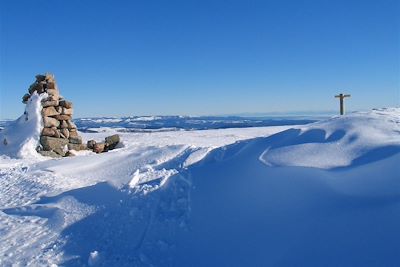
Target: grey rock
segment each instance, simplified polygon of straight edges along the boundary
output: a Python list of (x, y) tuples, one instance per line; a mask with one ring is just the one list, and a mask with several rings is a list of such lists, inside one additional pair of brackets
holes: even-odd
[(66, 147), (68, 143), (68, 139), (56, 138), (55, 137), (41, 136), (40, 141), (41, 144), (43, 148), (43, 150), (48, 151), (53, 151), (62, 156), (65, 156), (65, 147)]
[(54, 158), (61, 158), (62, 156), (53, 151), (38, 151), (38, 153), (42, 155), (42, 156)]

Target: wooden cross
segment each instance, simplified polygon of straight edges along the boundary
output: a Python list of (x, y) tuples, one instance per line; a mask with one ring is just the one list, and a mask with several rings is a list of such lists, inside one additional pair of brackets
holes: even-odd
[(335, 96), (335, 98), (339, 98), (340, 100), (340, 115), (344, 115), (344, 98), (352, 96), (348, 94), (339, 93), (341, 94)]

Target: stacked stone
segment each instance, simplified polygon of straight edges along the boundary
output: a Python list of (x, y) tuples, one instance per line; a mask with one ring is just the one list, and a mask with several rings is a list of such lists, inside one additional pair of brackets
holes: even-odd
[(26, 103), (34, 92), (41, 94), (46, 93), (49, 95), (42, 100), (42, 115), (44, 127), (41, 134), (40, 145), (37, 150), (41, 154), (45, 156), (56, 157), (61, 157), (70, 155), (70, 150), (82, 150), (86, 149), (86, 145), (82, 144), (82, 139), (78, 134), (76, 125), (72, 122), (73, 108), (72, 103), (64, 99), (60, 94), (53, 74), (46, 74), (44, 75), (36, 75), (36, 81), (29, 87), (29, 94), (25, 94), (23, 98), (23, 103)]

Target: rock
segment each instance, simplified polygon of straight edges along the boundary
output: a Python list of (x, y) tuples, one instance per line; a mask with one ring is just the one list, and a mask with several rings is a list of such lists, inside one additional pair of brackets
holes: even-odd
[(47, 128), (55, 127), (59, 127), (60, 123), (57, 119), (50, 117), (43, 117), (44, 128), (45, 127), (49, 127)]
[(59, 138), (61, 137), (61, 133), (59, 129), (56, 128), (54, 129), (56, 134), (55, 135), (54, 137)]
[(57, 101), (59, 97), (59, 93), (58, 90), (54, 89), (47, 89), (47, 92), (49, 96), (53, 96), (57, 98)]
[(68, 139), (57, 138), (53, 137), (41, 136), (40, 141), (41, 145), (43, 146), (43, 150), (48, 151), (53, 151), (62, 156), (64, 156), (66, 151), (66, 149), (65, 149), (68, 143)]
[[(64, 128), (63, 127), (60, 131), (63, 136), (64, 134), (64, 137), (68, 139), (70, 135), (68, 129)], [(63, 122), (65, 122), (64, 120)]]
[(75, 137), (71, 137), (71, 135), (69, 138), (69, 142), (73, 144), (82, 144), (82, 138), (79, 136)]
[(77, 129), (76, 125), (70, 120), (67, 121), (68, 127), (70, 130), (73, 129)]
[(54, 79), (54, 75), (49, 73), (46, 73), (45, 76), (45, 80), (48, 82), (53, 82), (55, 78)]
[(88, 147), (84, 144), (79, 144), (69, 143), (68, 145), (68, 149), (71, 150), (79, 151), (82, 150), (86, 150), (87, 148)]
[(53, 151), (38, 151), (38, 153), (42, 155), (42, 156), (54, 158), (58, 158), (62, 157), (62, 156), (58, 154)]
[(45, 80), (46, 78), (46, 76), (44, 75), (39, 74), (35, 76), (37, 82), (40, 82)]
[(70, 157), (78, 155), (77, 154), (75, 150), (70, 150), (66, 152), (65, 157)]
[(22, 99), (22, 101), (25, 105), (27, 103), (30, 97), (30, 94), (25, 94)]
[(65, 100), (61, 100), (59, 104), (61, 106), (67, 108), (72, 108), (72, 102), (67, 101)]
[(47, 87), (48, 91), (50, 89), (57, 89), (56, 86), (55, 82), (53, 81), (49, 82), (51, 81), (47, 82)]
[(61, 120), (60, 123), (60, 127), (61, 129), (65, 129), (68, 128), (68, 125), (66, 121), (65, 120)]
[(74, 137), (72, 138), (77, 137), (79, 136), (76, 129), (69, 129), (70, 136), (71, 137), (69, 138)]
[(58, 115), (53, 117), (56, 118), (56, 119), (61, 121), (62, 120), (67, 121), (72, 119), (73, 118), (69, 115)]
[(115, 148), (120, 141), (120, 138), (118, 134), (114, 134), (116, 135), (109, 136), (105, 138), (105, 143), (107, 150), (110, 150), (115, 149)]
[(62, 107), (60, 106), (56, 106), (58, 107), (55, 107), (58, 113), (61, 114), (62, 112)]
[(64, 108), (63, 106), (62, 111), (62, 113), (60, 114), (67, 115), (72, 115), (73, 113), (73, 108)]
[(89, 140), (87, 143), (87, 148), (89, 149), (93, 149), (95, 144), (96, 144), (96, 141), (94, 140)]
[(96, 143), (93, 147), (93, 152), (97, 153), (101, 153), (104, 152), (105, 146), (105, 144), (103, 143)]
[(44, 87), (43, 83), (35, 83), (33, 88), (35, 89), (33, 90), (38, 92), (38, 94), (40, 94), (44, 92)]
[(42, 107), (57, 106), (59, 105), (59, 101), (57, 100), (51, 100), (49, 101), (42, 101)]
[(42, 116), (46, 117), (47, 116), (52, 116), (59, 115), (59, 114), (56, 110), (54, 106), (50, 106), (50, 107), (43, 108), (42, 111)]
[(43, 128), (42, 133), (41, 132), (42, 136), (46, 136), (53, 137), (57, 136), (57, 131), (52, 128), (45, 128), (47, 127)]

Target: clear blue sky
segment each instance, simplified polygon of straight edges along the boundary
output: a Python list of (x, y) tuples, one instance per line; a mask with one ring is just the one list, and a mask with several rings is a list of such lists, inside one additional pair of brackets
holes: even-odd
[(63, 96), (74, 102), (77, 117), (108, 115), (183, 114), (189, 115), (226, 114), (249, 112), (321, 111), (337, 109), (338, 102), (332, 96), (339, 92), (351, 93), (352, 97), (348, 102), (349, 109), (356, 110), (400, 105), (400, 0), (365, 1), (323, 0), (308, 1), (294, 0), (255, 1), (189, 0), (176, 1), (170, 0), (111, 1), (89, 0), (1, 0), (0, 118), (15, 118), (23, 112), (24, 107), (21, 100), (37, 73), (51, 72), (55, 74)]

